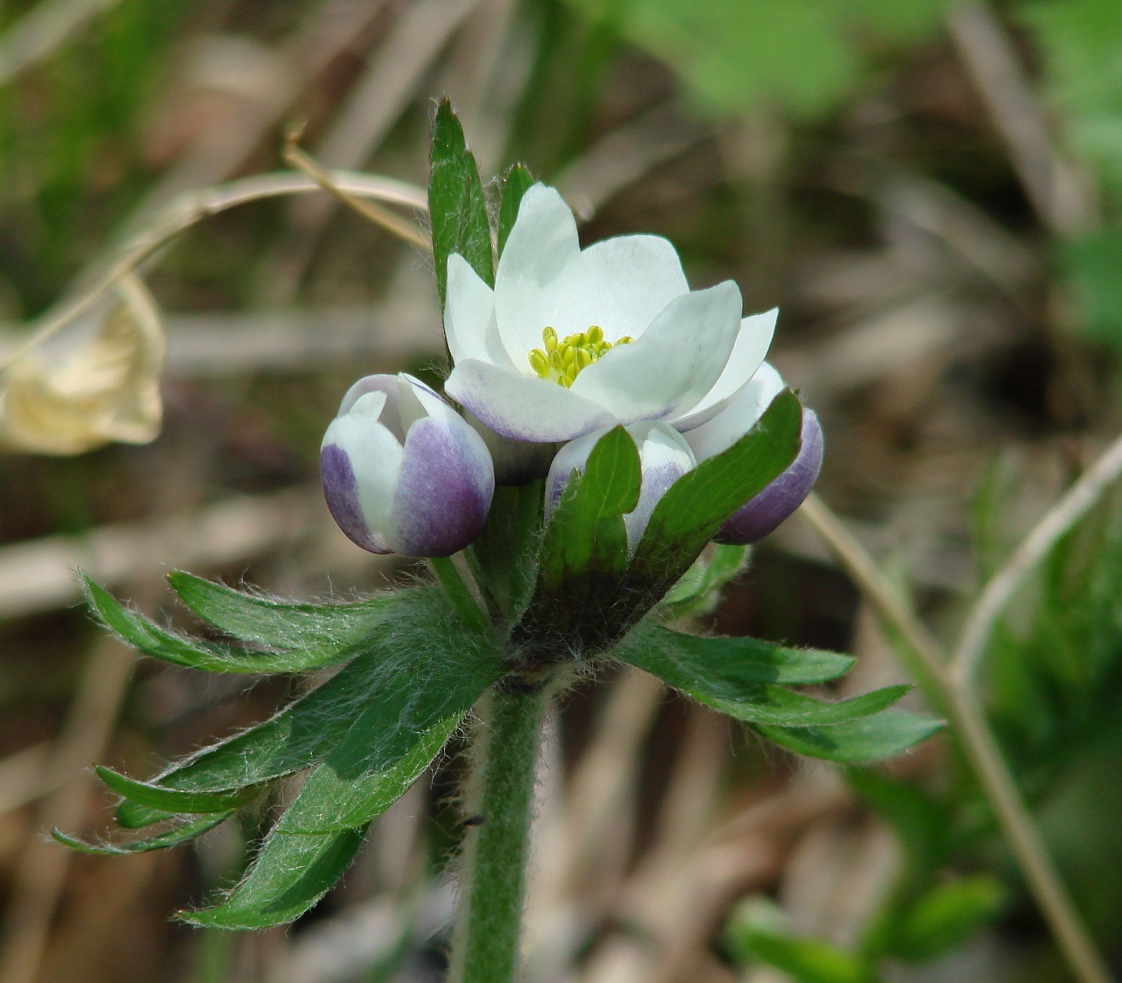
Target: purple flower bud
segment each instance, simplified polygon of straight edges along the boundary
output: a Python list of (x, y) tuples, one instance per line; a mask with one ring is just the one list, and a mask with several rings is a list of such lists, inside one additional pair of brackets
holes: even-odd
[(411, 375), (369, 375), (355, 383), (343, 398), (337, 418), (328, 427), (321, 449), (321, 472), (327, 506), (343, 532), (360, 547), (376, 553), (397, 553), (421, 557), (449, 556), (476, 540), (486, 519), (494, 491), (494, 472), (491, 458), (481, 437), (438, 395)]
[[(629, 553), (634, 551), (659, 500), (676, 480), (696, 466), (696, 460), (686, 441), (672, 427), (661, 423), (644, 422), (624, 428), (638, 447), (642, 477), (639, 500), (635, 510), (623, 516), (628, 538)], [(582, 472), (596, 443), (611, 428), (602, 428), (565, 444), (556, 455), (546, 480), (546, 514), (551, 515), (574, 469)]]
[(817, 416), (813, 411), (804, 409), (801, 432), (801, 448), (793, 463), (762, 491), (733, 514), (722, 526), (715, 539), (717, 543), (743, 545), (754, 543), (769, 534), (798, 509), (813, 489), (822, 464), (824, 447), (822, 431)]
[[(801, 448), (794, 462), (761, 492), (735, 512), (721, 527), (714, 541), (725, 544), (748, 545), (768, 535), (797, 509), (813, 489), (823, 460), (823, 437), (817, 416), (804, 408), (801, 432)], [(785, 385), (779, 373), (766, 361), (724, 410), (708, 421), (684, 435), (700, 463), (725, 451), (753, 427)]]

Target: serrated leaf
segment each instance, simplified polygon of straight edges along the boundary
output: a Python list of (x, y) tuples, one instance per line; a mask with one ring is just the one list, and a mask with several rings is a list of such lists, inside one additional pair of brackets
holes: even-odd
[(104, 588), (83, 575), (82, 584), (88, 603), (107, 629), (123, 641), (151, 657), (182, 666), (211, 672), (253, 674), (288, 673), (317, 669), (340, 662), (354, 655), (354, 650), (334, 650), (330, 648), (264, 653), (250, 652), (193, 638), (161, 627), (144, 616), (125, 607)]
[(440, 303), (443, 310), (446, 296), (448, 257), (459, 252), (488, 286), (495, 286), (491, 234), (482, 185), (474, 157), (467, 148), (463, 130), (448, 100), (444, 99), (438, 105), (433, 123), (430, 163), (429, 203), (434, 261)]
[(715, 698), (734, 699), (748, 687), (768, 683), (786, 685), (827, 682), (844, 675), (856, 660), (851, 657), (823, 650), (790, 648), (754, 638), (728, 637), (700, 637), (673, 631), (651, 622), (638, 625), (609, 655), (650, 672), (676, 688), (685, 689), (705, 687)]
[(226, 793), (187, 792), (169, 789), (132, 779), (104, 766), (96, 766), (95, 772), (105, 785), (122, 797), (137, 804), (172, 814), (186, 813), (195, 814), (224, 812), (228, 814), (249, 803), (260, 794), (260, 789), (252, 787)]
[(910, 748), (933, 734), (944, 726), (941, 721), (899, 710), (889, 709), (872, 715), (834, 725), (810, 727), (787, 727), (758, 724), (753, 727), (771, 741), (797, 753), (839, 763), (859, 763), (890, 757)]
[(343, 654), (352, 653), (377, 629), (390, 621), (400, 592), (387, 594), (351, 603), (316, 604), (303, 602), (288, 602), (238, 591), (223, 584), (212, 582), (183, 571), (174, 571), (168, 575), (169, 582), (182, 602), (196, 615), (231, 638), (280, 651), (331, 651)]
[(228, 812), (201, 816), (179, 824), (173, 828), (143, 839), (115, 843), (107, 841), (91, 842), (74, 837), (57, 829), (51, 831), (52, 837), (58, 842), (79, 852), (97, 855), (126, 855), (173, 847), (194, 839), (220, 824), (233, 815), (233, 810)]
[(504, 181), (499, 215), (498, 234), (498, 252), (501, 257), (507, 239), (516, 221), (521, 200), (525, 193), (533, 184), (534, 180), (528, 169), (523, 164), (515, 164), (510, 169)]
[(353, 860), (364, 840), (366, 831), (364, 827), (331, 834), (306, 836), (281, 833), (276, 829), (267, 837), (246, 876), (221, 903), (204, 909), (177, 913), (177, 919), (199, 926), (243, 930), (259, 929), (291, 922), (313, 906), (338, 880)]
[(723, 453), (701, 463), (697, 468), (678, 479), (656, 505), (637, 549), (627, 579), (646, 585), (656, 585), (660, 597), (681, 577), (731, 514), (761, 491), (793, 462), (800, 448), (801, 406), (793, 393), (786, 390), (777, 396), (756, 426)]

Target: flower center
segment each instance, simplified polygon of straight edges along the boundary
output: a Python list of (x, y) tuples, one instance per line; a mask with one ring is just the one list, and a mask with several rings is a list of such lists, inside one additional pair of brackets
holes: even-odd
[(544, 347), (532, 349), (528, 356), (529, 364), (539, 378), (557, 383), (565, 388), (571, 387), (580, 371), (601, 358), (615, 346), (630, 343), (634, 340), (629, 336), (623, 336), (613, 343), (605, 341), (602, 327), (593, 325), (583, 332), (576, 333), (559, 340), (555, 328), (547, 326), (542, 333)]

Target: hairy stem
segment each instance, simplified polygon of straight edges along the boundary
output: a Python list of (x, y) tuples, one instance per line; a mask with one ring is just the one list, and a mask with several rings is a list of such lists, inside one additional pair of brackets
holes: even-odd
[(536, 767), (540, 746), (540, 731), (549, 699), (547, 687), (519, 688), (496, 687), (491, 694), (488, 712), (476, 735), (475, 794), (469, 798), (470, 815), (464, 851), (460, 905), (453, 948), (451, 979), (457, 983), (514, 983), (518, 973), (520, 935)]

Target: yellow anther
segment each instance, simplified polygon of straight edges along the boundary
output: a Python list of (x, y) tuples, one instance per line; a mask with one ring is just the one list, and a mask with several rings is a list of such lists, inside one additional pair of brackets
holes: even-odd
[(571, 387), (580, 371), (601, 358), (616, 345), (633, 343), (631, 336), (623, 336), (614, 343), (605, 341), (603, 330), (600, 326), (592, 325), (585, 331), (572, 334), (559, 341), (556, 329), (548, 326), (542, 330), (543, 348), (532, 349), (528, 356), (529, 363), (535, 374), (540, 378), (555, 382), (565, 388)]

